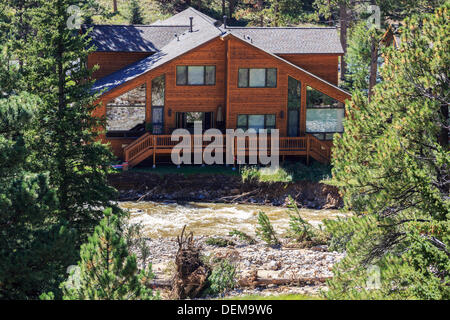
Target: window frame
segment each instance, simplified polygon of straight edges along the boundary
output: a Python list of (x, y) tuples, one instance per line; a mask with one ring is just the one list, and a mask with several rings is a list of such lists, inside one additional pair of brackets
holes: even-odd
[[(236, 118), (236, 127), (237, 129), (241, 129), (245, 132), (246, 131), (249, 129), (249, 116), (259, 116), (263, 115), (264, 117), (264, 129), (269, 131), (267, 132), (270, 133), (270, 131), (268, 130), (275, 129), (276, 129), (276, 114), (271, 113), (269, 114), (238, 114)], [(245, 116), (246, 122), (246, 123), (245, 127), (239, 126), (239, 117), (241, 116)], [(267, 126), (268, 120), (268, 116), (274, 116), (274, 125), (269, 127)]]
[[(146, 121), (147, 99), (147, 83), (145, 82), (135, 86), (131, 89), (109, 100), (105, 105), (105, 116), (107, 117), (108, 108), (144, 108), (144, 120), (142, 124), (145, 125)], [(144, 90), (144, 102), (143, 106), (134, 104), (124, 105), (113, 104), (112, 101), (128, 93), (139, 88), (144, 87), (143, 92)], [(143, 135), (146, 131), (131, 131), (131, 129), (127, 130), (108, 130), (107, 128), (108, 124), (107, 123), (108, 119), (106, 117), (105, 132), (105, 136), (108, 138), (137, 138)]]
[[(344, 118), (342, 119), (345, 119), (346, 111), (345, 104), (341, 102), (334, 98), (333, 98), (319, 90), (309, 85), (306, 85), (306, 112), (310, 109), (314, 110), (315, 109), (321, 110), (332, 109), (343, 110), (344, 114)], [(320, 106), (316, 106), (318, 107), (312, 106), (308, 107), (308, 88), (310, 88), (317, 91), (326, 96), (337, 101), (338, 102), (338, 106), (328, 105)], [(342, 135), (344, 132), (344, 127), (342, 131), (336, 131), (318, 132), (306, 131), (307, 134), (315, 135), (317, 139), (325, 141), (333, 141), (333, 137), (336, 133)], [(331, 138), (327, 138), (327, 135), (329, 135), (331, 134), (333, 135)], [(320, 138), (316, 136), (321, 135), (321, 138)], [(307, 118), (306, 116), (305, 122), (307, 122)], [(339, 105), (343, 105), (340, 108)]]
[[(176, 85), (177, 86), (215, 86), (217, 81), (216, 79), (217, 75), (217, 70), (216, 65), (177, 65), (175, 69), (176, 69), (175, 79)], [(203, 67), (203, 84), (189, 84), (189, 67)], [(209, 67), (213, 67), (214, 69), (214, 79), (213, 83), (206, 83), (206, 68)], [(184, 83), (180, 83), (179, 84), (177, 74), (178, 76), (178, 68), (182, 68), (181, 67), (185, 69)]]
[[(238, 88), (277, 88), (278, 82), (278, 69), (276, 68), (238, 68), (238, 75), (237, 84)], [(264, 86), (250, 86), (250, 70), (252, 69), (264, 69), (265, 73)], [(273, 86), (268, 86), (268, 70), (275, 70), (275, 85)], [(240, 83), (240, 70), (246, 70), (246, 86), (241, 86)]]

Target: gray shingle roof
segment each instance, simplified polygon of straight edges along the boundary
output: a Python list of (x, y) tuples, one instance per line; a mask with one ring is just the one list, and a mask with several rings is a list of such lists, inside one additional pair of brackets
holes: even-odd
[(92, 44), (97, 47), (96, 51), (135, 52), (157, 52), (166, 45), (174, 38), (174, 34), (179, 34), (187, 30), (190, 27), (186, 26), (149, 26), (127, 25), (93, 25), (91, 26), (84, 26), (84, 29), (90, 27), (94, 28), (90, 34), (92, 38)]
[(179, 36), (179, 40), (175, 38), (159, 51), (148, 57), (136, 62), (103, 78), (97, 80), (92, 88), (93, 92), (108, 91), (147, 72), (152, 70), (173, 59), (221, 35), (223, 33), (217, 28), (210, 28), (201, 32), (197, 31), (184, 33)]
[[(342, 54), (343, 51), (335, 28), (224, 28), (215, 26), (216, 21), (192, 8), (188, 9), (166, 20), (150, 26), (95, 26), (92, 35), (93, 43), (98, 47), (98, 51), (154, 52), (156, 53), (96, 81), (92, 89), (96, 92), (106, 92), (131, 80), (213, 39), (230, 33), (271, 54), (294, 53), (329, 53)], [(194, 32), (188, 32), (189, 27), (181, 24), (189, 23), (190, 16), (194, 17)], [(179, 35), (179, 39), (175, 39), (175, 34)]]
[(312, 28), (293, 28), (295, 27), (267, 28), (264, 27), (260, 28), (247, 27), (241, 28), (231, 27), (226, 29), (237, 37), (243, 39), (260, 47), (266, 51), (277, 54), (287, 54), (291, 53), (308, 54), (322, 54), (326, 53), (343, 54), (343, 50), (340, 41), (338, 37), (336, 28), (322, 28), (318, 27)]

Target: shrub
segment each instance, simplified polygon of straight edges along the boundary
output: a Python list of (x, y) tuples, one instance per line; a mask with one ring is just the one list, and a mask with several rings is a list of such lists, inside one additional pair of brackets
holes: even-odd
[(312, 245), (325, 244), (327, 236), (326, 236), (325, 232), (320, 229), (315, 227), (301, 217), (300, 212), (294, 200), (289, 196), (289, 214), (290, 220), (289, 224), (290, 228), (290, 234), (300, 242), (308, 242)]
[(236, 235), (241, 241), (244, 241), (250, 244), (255, 244), (256, 242), (256, 240), (254, 238), (243, 232), (235, 229), (234, 229), (228, 233), (230, 234), (228, 235), (232, 236)]
[(208, 278), (208, 286), (207, 293), (214, 294), (222, 294), (229, 290), (234, 288), (236, 283), (236, 267), (229, 261), (225, 259), (221, 259), (217, 264), (217, 265), (213, 267), (212, 271)]
[(258, 217), (258, 221), (259, 227), (256, 228), (256, 234), (264, 241), (269, 245), (277, 246), (281, 244), (277, 237), (274, 229), (269, 219), (265, 213), (263, 212), (259, 212)]
[(275, 169), (269, 167), (265, 167), (259, 168), (256, 166), (245, 166), (241, 168), (241, 173), (242, 181), (245, 182), (292, 182), (293, 180), (292, 175), (290, 174), (284, 169), (280, 167)]
[(208, 245), (220, 247), (234, 246), (235, 244), (234, 242), (223, 238), (217, 237), (210, 237), (204, 242)]

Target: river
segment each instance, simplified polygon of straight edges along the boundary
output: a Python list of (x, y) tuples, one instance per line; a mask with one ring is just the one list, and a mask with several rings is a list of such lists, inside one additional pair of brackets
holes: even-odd
[[(283, 235), (289, 228), (289, 208), (259, 205), (239, 204), (205, 203), (192, 202), (186, 203), (128, 202), (121, 202), (120, 206), (125, 209), (129, 210), (131, 215), (131, 223), (142, 223), (146, 236), (151, 238), (168, 237), (174, 237), (179, 234), (184, 225), (196, 235), (227, 235), (231, 230), (236, 229), (254, 236), (257, 223), (257, 218), (258, 212), (262, 211), (266, 213), (273, 225), (275, 230), (278, 234)], [(301, 216), (312, 224), (316, 226), (320, 224), (322, 219), (331, 218), (331, 219), (346, 215), (338, 210), (326, 210), (300, 209)]]

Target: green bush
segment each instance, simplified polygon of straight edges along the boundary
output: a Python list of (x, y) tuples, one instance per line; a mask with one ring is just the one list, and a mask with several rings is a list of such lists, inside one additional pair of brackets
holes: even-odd
[(277, 237), (274, 229), (269, 219), (265, 213), (261, 211), (258, 215), (258, 222), (259, 226), (256, 229), (256, 234), (264, 241), (269, 245), (271, 245), (276, 246), (281, 244)]
[(289, 224), (290, 230), (290, 235), (295, 238), (300, 242), (307, 243), (311, 245), (325, 244), (327, 241), (327, 237), (324, 231), (320, 229), (315, 227), (301, 217), (300, 212), (294, 200), (289, 196), (289, 216), (290, 220)]
[(223, 238), (217, 237), (210, 237), (204, 242), (208, 245), (220, 247), (234, 246), (235, 244), (234, 242)]
[(236, 267), (229, 261), (225, 259), (221, 259), (214, 267), (213, 265), (212, 271), (208, 278), (208, 287), (206, 292), (210, 294), (222, 294), (229, 290), (234, 289), (236, 282)]
[(240, 169), (241, 177), (243, 182), (292, 182), (293, 180), (292, 175), (288, 173), (285, 169), (281, 168), (273, 169), (269, 167), (262, 167), (260, 168), (256, 166), (245, 166)]

